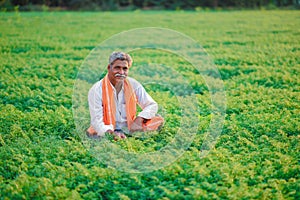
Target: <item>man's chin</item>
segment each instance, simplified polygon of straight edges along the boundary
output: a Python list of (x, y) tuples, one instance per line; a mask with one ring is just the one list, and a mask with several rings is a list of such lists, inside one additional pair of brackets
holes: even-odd
[(126, 78), (117, 78), (115, 80), (117, 85), (118, 84), (123, 84), (123, 83), (125, 79)]

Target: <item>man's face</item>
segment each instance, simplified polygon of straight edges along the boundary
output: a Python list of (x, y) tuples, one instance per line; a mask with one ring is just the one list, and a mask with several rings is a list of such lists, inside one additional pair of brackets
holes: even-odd
[(123, 82), (128, 75), (129, 68), (128, 66), (128, 62), (125, 60), (116, 60), (112, 65), (108, 65), (108, 77), (112, 85), (116, 86), (116, 84), (123, 83)]

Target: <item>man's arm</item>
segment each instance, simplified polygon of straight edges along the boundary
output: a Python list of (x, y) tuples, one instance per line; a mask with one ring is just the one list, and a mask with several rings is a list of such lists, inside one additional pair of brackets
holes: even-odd
[(138, 103), (142, 109), (142, 111), (138, 114), (138, 118), (139, 117), (146, 119), (150, 119), (154, 117), (158, 110), (158, 106), (156, 102), (153, 99), (146, 91), (142, 85), (140, 85), (136, 90), (136, 94), (138, 102)]
[(113, 125), (105, 125), (103, 121), (103, 115), (102, 96), (102, 81), (100, 81), (93, 85), (93, 87), (89, 90), (88, 97), (89, 108), (91, 120), (91, 124), (94, 129), (97, 133), (98, 136), (104, 136), (105, 132), (113, 131), (114, 130)]
[(135, 87), (134, 88), (138, 102), (139, 105), (141, 106), (142, 110), (138, 115), (131, 126), (131, 131), (139, 131), (143, 130), (143, 123), (148, 119), (150, 119), (154, 117), (157, 112), (158, 108), (158, 107), (157, 103), (153, 100), (151, 96), (149, 95), (141, 84), (134, 80), (133, 84), (134, 84)]

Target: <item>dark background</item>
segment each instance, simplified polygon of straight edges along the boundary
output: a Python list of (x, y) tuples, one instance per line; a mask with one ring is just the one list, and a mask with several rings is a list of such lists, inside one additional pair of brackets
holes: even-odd
[(183, 1), (179, 0), (0, 0), (0, 9), (3, 11), (10, 11), (14, 10), (29, 11), (44, 10), (42, 11), (55, 10), (97, 10), (101, 11), (110, 10), (134, 10), (138, 9), (153, 10), (191, 10), (214, 9), (258, 9), (262, 8), (267, 9), (286, 8), (293, 9), (299, 9), (300, 5), (300, 0), (187, 0)]

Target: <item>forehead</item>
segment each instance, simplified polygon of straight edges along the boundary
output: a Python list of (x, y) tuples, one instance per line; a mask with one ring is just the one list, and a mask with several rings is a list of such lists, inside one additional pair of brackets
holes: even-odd
[(128, 67), (128, 62), (125, 60), (118, 60), (114, 61), (114, 62), (112, 66), (113, 67), (119, 66), (120, 67)]

